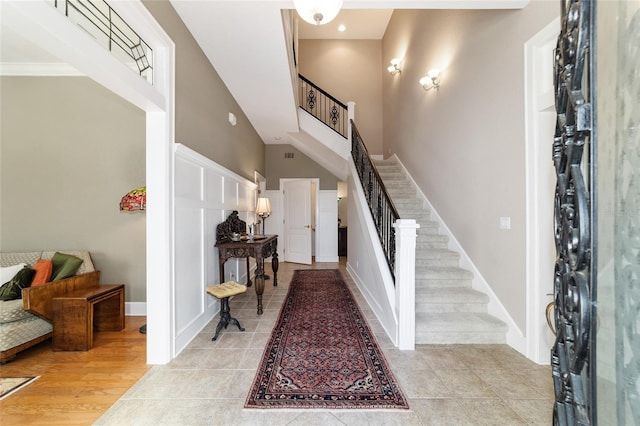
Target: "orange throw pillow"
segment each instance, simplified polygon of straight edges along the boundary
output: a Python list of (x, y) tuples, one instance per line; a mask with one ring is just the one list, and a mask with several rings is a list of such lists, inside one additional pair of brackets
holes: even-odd
[(32, 281), (31, 286), (36, 286), (41, 285), (46, 283), (50, 280), (53, 268), (52, 260), (45, 260), (39, 259), (33, 267), (36, 272)]

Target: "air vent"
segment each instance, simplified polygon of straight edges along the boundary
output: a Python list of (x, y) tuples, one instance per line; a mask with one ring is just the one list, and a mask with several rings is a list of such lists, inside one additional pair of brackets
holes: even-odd
[(294, 157), (294, 153), (292, 152), (285, 152), (284, 157), (286, 159), (293, 159)]

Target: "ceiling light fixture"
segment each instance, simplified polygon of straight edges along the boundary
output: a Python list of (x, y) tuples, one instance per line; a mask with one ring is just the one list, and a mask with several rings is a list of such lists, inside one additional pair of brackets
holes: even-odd
[(343, 4), (343, 0), (294, 0), (294, 5), (297, 12), (300, 17), (307, 22), (313, 25), (322, 25), (326, 24), (335, 18), (339, 12)]
[(420, 84), (426, 92), (427, 91), (433, 89), (438, 89), (440, 84), (439, 77), (441, 71), (434, 69), (429, 71), (427, 76), (422, 77), (419, 81)]
[(338, 28), (338, 29), (340, 32), (344, 32), (346, 30), (346, 26), (344, 24), (340, 24)]
[(391, 65), (387, 68), (387, 70), (392, 76), (401, 72), (400, 66), (400, 61), (398, 58), (394, 58), (390, 60)]

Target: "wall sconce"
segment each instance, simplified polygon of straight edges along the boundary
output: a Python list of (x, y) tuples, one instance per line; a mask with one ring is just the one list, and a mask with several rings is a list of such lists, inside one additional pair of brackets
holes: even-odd
[(438, 89), (440, 84), (439, 79), (440, 70), (434, 69), (429, 71), (427, 76), (422, 77), (419, 81), (420, 84), (426, 92), (431, 89)]
[(387, 70), (391, 75), (395, 75), (401, 72), (401, 70), (399, 66), (400, 62), (399, 58), (394, 58), (390, 61), (391, 65), (387, 68)]

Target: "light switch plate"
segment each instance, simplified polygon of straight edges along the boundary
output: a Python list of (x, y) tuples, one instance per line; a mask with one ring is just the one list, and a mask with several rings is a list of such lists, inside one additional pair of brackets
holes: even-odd
[(511, 218), (509, 217), (500, 217), (500, 229), (507, 230), (511, 229)]

